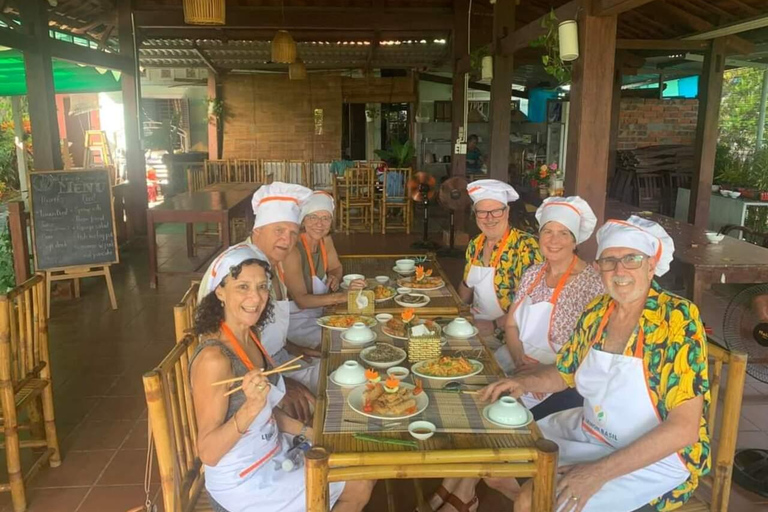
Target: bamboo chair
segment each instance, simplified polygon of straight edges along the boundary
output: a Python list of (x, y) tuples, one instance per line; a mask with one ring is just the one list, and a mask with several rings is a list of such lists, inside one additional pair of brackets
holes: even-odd
[(174, 306), (174, 321), (176, 337), (177, 341), (181, 340), (186, 336), (191, 334), (194, 323), (195, 312), (197, 305), (197, 299), (200, 283), (199, 281), (193, 281), (190, 287), (183, 296), (180, 302)]
[[(406, 234), (410, 235), (413, 215), (413, 206), (408, 194), (408, 190), (407, 186), (411, 178), (412, 172), (412, 168), (390, 168), (384, 171), (382, 176), (383, 188), (380, 203), (381, 226), (382, 234), (386, 234), (388, 228), (400, 228), (405, 230)], [(390, 210), (401, 210), (403, 222), (399, 225), (386, 222)]]
[(331, 172), (331, 162), (313, 162), (310, 163), (311, 169), (311, 184), (313, 189), (325, 191), (331, 193), (333, 192), (334, 185), (333, 181), (335, 176)]
[[(717, 441), (717, 448), (712, 450), (713, 458), (712, 471), (701, 479), (699, 489), (706, 492), (705, 485), (711, 493), (711, 498), (707, 504), (698, 493), (682, 507), (677, 510), (681, 512), (728, 512), (734, 459), (738, 434), (744, 385), (746, 376), (747, 355), (741, 352), (729, 351), (709, 341), (708, 350), (710, 361), (709, 372), (711, 403), (708, 413), (711, 442)], [(724, 392), (722, 422), (716, 432), (716, 422), (718, 402), (721, 391), (721, 381), (723, 365), (728, 365), (727, 378)]]
[(661, 213), (662, 203), (662, 198), (664, 186), (664, 176), (659, 173), (644, 173), (635, 175), (635, 187), (638, 207), (652, 212)]
[(155, 444), (155, 450), (160, 474), (164, 508), (167, 512), (207, 512), (212, 510), (208, 495), (204, 488), (204, 468), (197, 451), (197, 430), (194, 406), (189, 380), (189, 361), (198, 344), (197, 338), (193, 336), (184, 336), (157, 367), (143, 376), (143, 380), (151, 429)]
[(238, 182), (247, 183), (266, 183), (266, 178), (260, 165), (260, 161), (256, 159), (237, 159), (235, 162), (235, 175)]
[(351, 168), (346, 170), (344, 180), (344, 190), (339, 192), (342, 196), (339, 202), (341, 206), (341, 226), (348, 235), (355, 222), (354, 228), (361, 228), (368, 229), (373, 235), (375, 191), (374, 169), (366, 166), (361, 168)]
[(206, 160), (204, 162), (205, 168), (206, 186), (219, 183), (226, 183), (230, 182), (230, 164), (229, 160)]
[[(0, 295), (0, 393), (4, 439), (2, 446), (5, 450), (9, 483), (0, 484), (0, 491), (11, 491), (14, 512), (22, 512), (27, 508), (25, 484), (47, 461), (52, 468), (62, 464), (55, 424), (47, 327), (45, 281), (43, 274), (37, 274), (4, 295)], [(37, 458), (26, 474), (22, 475), (20, 452), (22, 448), (36, 449)], [(29, 423), (19, 424), (18, 418), (20, 410), (26, 410), (29, 418)], [(19, 439), (19, 430), (30, 430), (30, 439)]]
[(187, 182), (187, 189), (189, 192), (193, 192), (201, 190), (206, 187), (206, 172), (204, 164), (200, 163), (193, 163), (188, 165), (186, 170)]
[(288, 177), (288, 164), (286, 160), (268, 160), (262, 159), (261, 164), (262, 172), (271, 176), (272, 181), (280, 181), (285, 182)]

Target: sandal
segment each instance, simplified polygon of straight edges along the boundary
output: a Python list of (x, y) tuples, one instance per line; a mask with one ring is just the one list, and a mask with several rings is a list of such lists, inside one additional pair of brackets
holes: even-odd
[[(441, 484), (430, 498), (427, 503), (432, 502), (432, 497), (436, 496), (440, 498), (441, 501), (433, 511), (439, 509), (447, 500), (451, 493)], [(421, 511), (417, 508), (412, 512), (419, 512)]]
[(471, 507), (475, 506), (480, 501), (476, 495), (467, 503), (462, 502), (458, 497), (451, 493), (447, 497), (445, 502), (455, 508), (459, 512), (471, 512)]

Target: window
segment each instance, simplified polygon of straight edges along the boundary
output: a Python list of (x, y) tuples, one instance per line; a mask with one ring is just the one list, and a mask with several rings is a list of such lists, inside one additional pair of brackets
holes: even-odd
[(451, 101), (435, 101), (434, 106), (435, 122), (452, 122), (452, 106)]

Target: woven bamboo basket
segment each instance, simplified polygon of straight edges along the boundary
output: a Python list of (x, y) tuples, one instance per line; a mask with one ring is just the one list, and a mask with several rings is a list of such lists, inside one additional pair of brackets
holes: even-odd
[(296, 44), (289, 32), (284, 30), (278, 30), (271, 43), (271, 58), (272, 62), (289, 64), (295, 62), (297, 55), (297, 51)]
[(440, 326), (435, 324), (436, 329), (434, 333), (430, 335), (418, 336), (411, 335), (410, 327), (408, 330), (409, 336), (408, 345), (408, 360), (412, 363), (437, 358), (441, 355), (441, 331)]
[(225, 25), (226, 11), (225, 0), (183, 0), (184, 19), (186, 24), (201, 25)]

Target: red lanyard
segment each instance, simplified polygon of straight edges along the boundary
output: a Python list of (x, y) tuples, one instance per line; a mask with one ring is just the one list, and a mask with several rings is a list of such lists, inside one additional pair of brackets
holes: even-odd
[[(305, 234), (301, 234), (300, 238), (303, 246), (305, 250), (307, 256), (307, 260), (310, 268), (310, 277), (316, 277), (317, 275), (314, 265), (313, 259)], [(326, 270), (328, 265), (327, 254), (323, 238), (319, 241), (320, 248), (322, 261), (323, 265), (323, 269)]]
[[(249, 371), (251, 371), (256, 368), (248, 356), (229, 327), (223, 322), (221, 324), (221, 330), (231, 343), (236, 354)], [(264, 348), (257, 336), (249, 328), (249, 334), (251, 338), (255, 343), (269, 363), (274, 368), (275, 363)]]

